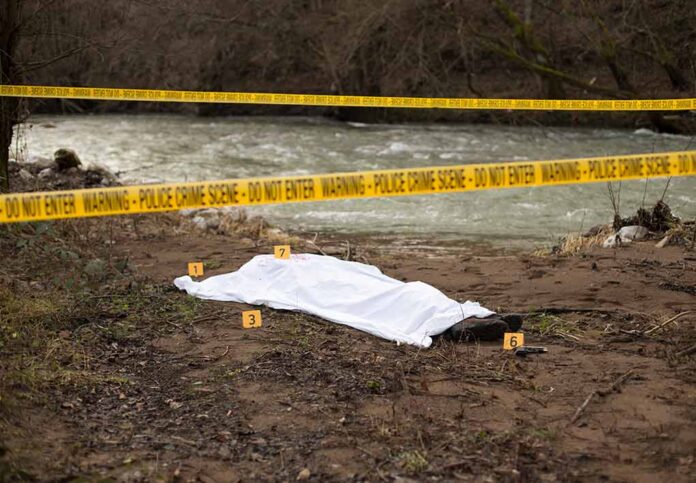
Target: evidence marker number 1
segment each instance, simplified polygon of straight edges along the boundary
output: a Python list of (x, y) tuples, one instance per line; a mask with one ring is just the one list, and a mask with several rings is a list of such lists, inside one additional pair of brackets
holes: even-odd
[(274, 246), (274, 255), (276, 259), (290, 259), (291, 249), (290, 245), (276, 245), (278, 246)]
[(262, 327), (262, 318), (260, 310), (251, 310), (247, 311), (242, 311), (242, 325), (244, 329), (258, 328)]
[(189, 262), (188, 265), (188, 275), (192, 277), (199, 277), (203, 276), (204, 273), (203, 262)]
[(508, 333), (510, 332), (504, 334), (504, 338), (503, 349), (506, 350), (513, 350), (519, 347), (524, 346), (524, 333), (519, 332), (517, 333)]

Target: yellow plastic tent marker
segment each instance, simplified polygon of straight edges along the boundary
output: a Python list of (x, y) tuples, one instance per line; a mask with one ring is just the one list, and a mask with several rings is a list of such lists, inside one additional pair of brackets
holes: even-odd
[(189, 262), (188, 265), (188, 272), (189, 276), (194, 277), (199, 277), (203, 276), (204, 272), (203, 263), (201, 262)]
[(506, 350), (513, 350), (524, 345), (524, 333), (504, 333), (504, 341), (503, 348)]
[(251, 310), (242, 312), (242, 325), (244, 329), (258, 328), (262, 327), (262, 318), (260, 310)]
[(282, 259), (289, 259), (290, 257), (291, 251), (291, 247), (288, 245), (276, 245), (278, 246), (274, 246), (274, 252), (275, 258)]

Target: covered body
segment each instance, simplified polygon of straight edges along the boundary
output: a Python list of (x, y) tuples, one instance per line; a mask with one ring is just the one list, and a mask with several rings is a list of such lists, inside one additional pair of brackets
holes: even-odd
[(233, 301), (287, 310), (306, 312), (336, 323), (344, 324), (380, 337), (398, 342), (428, 347), (432, 344), (431, 336), (442, 333), (461, 320), (472, 317), (485, 317), (494, 313), (475, 302), (458, 303), (430, 285), (420, 282), (405, 283), (384, 275), (377, 267), (360, 263), (345, 261), (332, 257), (300, 253), (285, 260), (275, 258), (271, 255), (258, 255), (235, 272), (211, 277), (201, 282), (196, 282), (187, 276), (177, 278), (174, 282), (177, 287), (196, 297), (220, 301)]

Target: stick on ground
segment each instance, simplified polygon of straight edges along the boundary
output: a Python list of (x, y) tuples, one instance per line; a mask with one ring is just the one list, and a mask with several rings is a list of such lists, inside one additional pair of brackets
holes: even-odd
[(633, 369), (631, 369), (615, 380), (613, 384), (607, 389), (598, 389), (589, 394), (581, 406), (577, 409), (570, 422), (571, 425), (576, 422), (585, 410), (591, 401), (596, 396), (601, 396), (603, 397), (608, 395), (620, 388), (620, 386), (633, 376)]
[(694, 311), (685, 311), (669, 319), (661, 324), (650, 329), (644, 332), (644, 335), (648, 335), (653, 332), (661, 329), (670, 323), (677, 320), (678, 319), (685, 315), (690, 314)]

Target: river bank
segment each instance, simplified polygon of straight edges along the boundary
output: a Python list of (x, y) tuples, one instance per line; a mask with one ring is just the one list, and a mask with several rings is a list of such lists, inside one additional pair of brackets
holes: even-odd
[[(238, 481), (304, 479), (325, 480), (416, 478), (508, 479), (577, 481), (590, 479), (687, 481), (694, 470), (694, 316), (696, 257), (689, 246), (654, 247), (654, 242), (638, 242), (619, 249), (587, 248), (574, 255), (547, 255), (383, 250), (362, 240), (300, 233), (285, 239), (298, 252), (324, 253), (369, 262), (396, 279), (428, 282), (452, 298), (476, 300), (495, 310), (528, 313), (524, 328), (528, 344), (547, 346), (549, 353), (520, 359), (501, 350), (499, 343), (459, 344), (437, 341), (429, 351), (398, 345), (309, 316), (262, 308), (263, 329), (241, 329), (241, 304), (198, 301), (175, 290), (172, 279), (185, 273), (187, 261), (203, 260), (207, 276), (235, 270), (256, 254), (271, 252), (281, 234), (262, 230), (224, 234), (197, 230), (174, 214), (4, 226), (0, 250), (13, 263), (3, 268), (0, 289), (2, 300), (0, 472), (11, 479), (113, 478), (119, 481), (158, 480)], [(582, 408), (590, 392), (602, 392)]]
[[(691, 137), (659, 134), (645, 130), (570, 129), (468, 125), (371, 125), (343, 123), (317, 118), (208, 118), (168, 115), (115, 115), (93, 116), (39, 116), (17, 129), (16, 157), (20, 158), (51, 157), (58, 148), (73, 148), (85, 163), (106, 166), (125, 183), (190, 181), (431, 166), (548, 159), (560, 159), (683, 150), (690, 149)], [(613, 214), (606, 183), (592, 184), (394, 198), (380, 198), (256, 207), (248, 211), (251, 216), (261, 216), (283, 229), (351, 236), (360, 235), (420, 238), (450, 246), (459, 243), (530, 250), (540, 245), (550, 246), (567, 233), (610, 221)], [(625, 216), (642, 205), (651, 206), (661, 198), (668, 183), (665, 201), (680, 218), (696, 218), (696, 177), (621, 182), (621, 214)]]
[[(402, 234), (362, 235), (283, 229), (239, 208), (0, 226), (0, 256), (11, 261), (0, 270), (0, 476), (8, 481), (112, 478), (117, 481), (196, 481), (433, 479), (583, 481), (588, 479), (688, 481), (696, 466), (693, 456), (696, 438), (694, 405), (696, 260), (691, 223), (674, 221), (664, 205), (636, 217), (652, 227), (647, 239), (601, 248), (611, 228), (596, 228), (584, 236), (567, 236), (551, 249), (535, 251)], [(438, 338), (428, 351), (396, 344), (307, 315), (262, 308), (263, 328), (242, 330), (241, 311), (258, 307), (193, 299), (173, 287), (173, 279), (186, 273), (188, 261), (203, 261), (206, 276), (234, 271), (256, 255), (271, 253), (275, 244), (290, 244), (294, 253), (316, 253), (374, 265), (396, 280), (427, 282), (458, 301), (474, 300), (495, 311), (523, 313), (526, 344), (546, 346), (548, 353), (523, 358), (502, 350), (500, 342), (455, 344)], [(26, 183), (18, 188), (37, 190), (86, 187), (119, 182), (111, 173), (81, 166), (61, 169), (53, 162), (12, 165), (12, 173)], [(669, 232), (671, 245), (655, 246)]]

